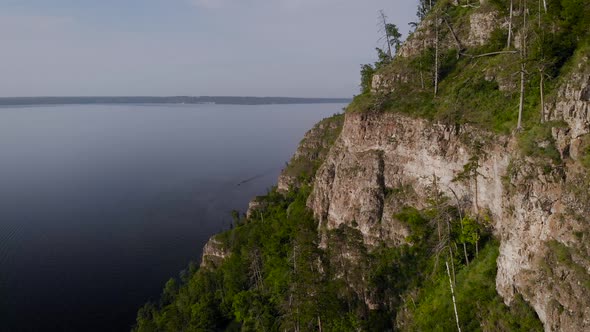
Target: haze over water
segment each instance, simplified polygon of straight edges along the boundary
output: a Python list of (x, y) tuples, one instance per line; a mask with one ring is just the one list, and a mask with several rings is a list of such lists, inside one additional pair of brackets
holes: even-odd
[(59, 106), (0, 108), (0, 331), (90, 331), (127, 331), (134, 322), (137, 309), (148, 300), (157, 300), (165, 281), (185, 268), (190, 260), (198, 261), (202, 247), (210, 235), (229, 227), (231, 209), (245, 210), (250, 199), (275, 184), (280, 170), (293, 153), (305, 132), (321, 119), (341, 111), (342, 104), (312, 105), (224, 106), (218, 105), (125, 105)]

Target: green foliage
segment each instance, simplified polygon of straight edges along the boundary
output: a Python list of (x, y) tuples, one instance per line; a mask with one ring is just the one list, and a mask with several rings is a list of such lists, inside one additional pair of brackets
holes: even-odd
[(389, 40), (387, 41), (391, 44), (390, 45), (394, 47), (396, 52), (398, 51), (401, 45), (402, 41), (401, 39), (402, 35), (399, 31), (398, 27), (394, 24), (390, 23), (386, 24), (385, 28), (387, 36), (389, 36)]
[(371, 90), (372, 79), (375, 72), (375, 68), (372, 65), (368, 64), (363, 64), (365, 65), (361, 65), (361, 93), (369, 93)]
[(578, 281), (578, 285), (585, 287), (587, 291), (590, 291), (590, 278), (585, 267), (574, 259), (574, 254), (583, 257), (584, 253), (579, 252), (576, 248), (567, 246), (555, 240), (552, 240), (546, 243), (549, 250), (548, 255), (546, 258), (547, 267), (547, 271), (552, 274), (560, 274), (564, 272), (559, 272), (560, 268), (565, 268), (572, 272), (575, 277)]
[[(138, 312), (136, 331), (225, 330), (260, 331), (297, 330), (318, 330), (321, 323), (323, 331), (381, 331), (394, 329), (399, 311), (410, 312), (414, 318), (410, 330), (454, 326), (448, 294), (448, 283), (433, 250), (440, 239), (438, 219), (440, 215), (455, 216), (453, 208), (445, 205), (447, 200), (439, 195), (431, 200), (433, 206), (421, 211), (407, 206), (395, 217), (409, 226), (411, 244), (392, 247), (381, 244), (369, 251), (359, 230), (345, 226), (325, 232), (326, 249), (319, 248), (318, 225), (305, 205), (311, 188), (304, 186), (283, 196), (274, 190), (257, 199), (262, 203), (261, 214), (216, 237), (231, 254), (216, 268), (196, 269), (192, 264), (181, 276), (181, 283), (173, 279), (167, 282), (159, 305), (147, 304)], [(457, 273), (456, 289), (465, 331), (477, 330), (482, 326), (503, 326), (507, 328), (535, 330), (539, 323), (526, 305), (506, 307), (495, 292), (494, 284), (497, 244), (490, 242), (469, 267), (457, 252), (451, 258)], [(473, 218), (465, 218), (449, 225), (450, 239), (454, 244), (481, 242), (482, 229)], [(378, 305), (370, 310), (368, 300)], [(469, 256), (476, 257), (470, 245)], [(407, 306), (412, 300), (417, 306)]]
[(555, 126), (563, 126), (559, 123), (545, 123), (533, 127), (519, 136), (519, 144), (521, 149), (525, 155), (540, 158), (548, 158), (557, 163), (561, 162), (561, 157), (555, 145), (555, 141), (551, 133), (551, 128)]
[(419, 0), (418, 3), (417, 14), (416, 14), (419, 20), (420, 21), (421, 21), (427, 16), (431, 9), (435, 6), (437, 1), (435, 0)]
[[(502, 331), (542, 331), (543, 327), (532, 309), (520, 298), (516, 299), (510, 307), (506, 306), (496, 292), (495, 286), (496, 266), (496, 261), (498, 254), (498, 243), (490, 242), (471, 265), (464, 267), (457, 273), (455, 290), (459, 319), (462, 330), (467, 331), (495, 330)], [(453, 308), (448, 279), (442, 274), (426, 285), (415, 302), (415, 306), (411, 305), (406, 306), (412, 317), (406, 329), (421, 331), (449, 331), (456, 330)]]
[(411, 234), (408, 238), (409, 243), (424, 243), (429, 233), (428, 220), (423, 216), (421, 212), (414, 208), (410, 207), (404, 207), (401, 212), (396, 215), (396, 218), (405, 223), (410, 227)]
[(585, 135), (582, 139), (582, 141), (580, 145), (580, 160), (583, 166), (587, 168), (588, 169), (590, 169), (590, 135)]
[(344, 114), (337, 114), (324, 119), (317, 124), (302, 141), (299, 147), (301, 154), (291, 159), (283, 171), (283, 174), (296, 179), (294, 186), (302, 184), (310, 184), (317, 170), (323, 162), (330, 148), (334, 143), (338, 137), (342, 129), (344, 121)]
[(467, 243), (473, 245), (477, 245), (481, 239), (482, 230), (481, 229), (481, 225), (473, 218), (467, 216), (460, 220), (461, 227), (461, 231), (458, 238), (459, 243)]
[[(519, 78), (520, 64), (524, 62), (526, 71), (524, 109), (523, 115), (525, 132), (541, 122), (540, 87), (542, 75), (546, 103), (554, 99), (561, 79), (575, 70), (576, 58), (588, 54), (590, 33), (590, 2), (582, 0), (558, 0), (548, 1), (548, 12), (536, 10), (540, 2), (528, 0), (527, 51), (524, 60), (518, 52), (477, 57), (482, 54), (514, 50), (506, 50), (507, 29), (501, 26), (494, 30), (485, 45), (465, 48), (463, 52), (474, 56), (463, 56), (457, 59), (456, 50), (447, 47), (439, 51), (439, 87), (437, 96), (433, 97), (434, 58), (433, 35), (424, 35), (425, 31), (413, 38), (423, 38), (425, 47), (418, 56), (407, 59), (397, 59), (374, 70), (387, 79), (403, 77), (393, 82), (392, 92), (378, 98), (364, 97), (352, 105), (351, 110), (360, 111), (380, 111), (398, 112), (442, 122), (448, 125), (458, 125), (469, 124), (501, 134), (512, 133), (516, 127), (519, 103)], [(447, 19), (454, 28), (460, 39), (466, 38), (469, 30), (469, 15), (476, 11), (480, 13), (495, 10), (500, 19), (508, 14), (509, 0), (490, 0), (477, 9), (466, 6), (451, 6), (448, 1), (439, 1), (431, 14), (429, 1), (420, 1), (418, 15), (421, 20), (434, 13)], [(516, 36), (523, 31), (522, 15), (517, 15), (513, 22)], [(440, 33), (443, 40), (451, 39), (447, 26), (440, 23)], [(516, 11), (522, 6), (522, 2), (516, 4)], [(550, 154), (555, 157), (553, 151), (542, 151)]]
[(376, 100), (374, 96), (369, 93), (359, 95), (355, 96), (352, 102), (347, 106), (346, 111), (349, 112), (366, 112), (374, 109), (376, 104)]

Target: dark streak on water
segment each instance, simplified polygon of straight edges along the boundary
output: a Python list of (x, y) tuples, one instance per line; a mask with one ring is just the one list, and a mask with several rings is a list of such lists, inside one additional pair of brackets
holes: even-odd
[(244, 211), (250, 198), (263, 192), (275, 182), (280, 169), (289, 158), (305, 131), (322, 118), (340, 111), (342, 104), (318, 105), (221, 106), (211, 105), (99, 106), (0, 107), (0, 331), (126, 331), (133, 324), (138, 307), (149, 299), (156, 300), (165, 281), (185, 267), (189, 260), (199, 260), (201, 248), (210, 235), (228, 227), (230, 210), (236, 208)]

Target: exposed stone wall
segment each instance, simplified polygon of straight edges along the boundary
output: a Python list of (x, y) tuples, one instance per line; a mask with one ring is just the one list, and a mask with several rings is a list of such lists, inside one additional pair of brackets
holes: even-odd
[[(590, 215), (589, 172), (578, 163), (580, 141), (590, 133), (590, 105), (586, 92), (590, 83), (590, 72), (587, 58), (583, 58), (578, 70), (566, 79), (555, 100), (547, 106), (548, 119), (564, 121), (568, 126), (552, 129), (556, 144), (564, 159), (563, 165), (556, 165), (543, 160), (521, 157), (516, 137), (497, 137), (469, 127), (453, 128), (393, 113), (347, 113), (341, 135), (317, 173), (313, 191), (307, 203), (320, 222), (320, 230), (337, 228), (343, 223), (362, 232), (366, 244), (371, 245), (384, 241), (394, 245), (404, 242), (408, 231), (393, 215), (405, 204), (424, 208), (429, 186), (436, 175), (438, 187), (452, 199), (456, 193), (460, 200), (469, 202), (473, 210), (488, 211), (494, 221), (493, 230), (501, 240), (496, 289), (508, 304), (518, 292), (533, 306), (548, 331), (590, 331), (590, 297), (583, 295), (590, 293)], [(476, 181), (453, 181), (475, 153), (472, 143), (476, 141), (484, 142)], [(387, 196), (391, 189), (412, 187), (412, 195), (400, 194)]]
[(328, 153), (331, 146), (338, 136), (343, 124), (343, 115), (327, 118), (321, 121), (305, 134), (296, 151), (286, 167), (281, 173), (278, 180), (278, 186), (277, 188), (279, 192), (287, 192), (291, 186), (297, 187), (301, 185), (297, 177), (303, 172), (307, 173), (310, 176), (323, 161)]
[[(395, 220), (392, 213), (407, 204), (423, 207), (427, 191), (435, 175), (440, 189), (451, 197), (456, 193), (461, 200), (467, 200), (475, 207), (474, 183), (453, 181), (472, 155), (472, 148), (465, 142), (474, 141), (474, 136), (487, 140), (474, 129), (460, 129), (431, 124), (427, 121), (391, 113), (379, 114), (366, 114), (352, 113), (347, 115), (342, 133), (322, 167), (318, 171), (314, 188), (308, 204), (313, 209), (318, 220), (329, 229), (335, 228), (344, 223), (361, 230), (367, 243), (373, 244), (380, 240), (402, 243), (407, 235), (405, 228)], [(493, 147), (493, 153), (489, 153), (481, 162), (478, 180), (478, 205), (480, 209), (489, 209), (495, 217), (500, 217), (503, 192), (502, 177), (508, 166), (507, 140), (497, 137), (497, 141), (504, 142)], [(414, 195), (403, 194), (403, 198), (395, 194), (385, 197), (388, 191), (411, 187)]]
[(200, 266), (202, 268), (214, 268), (218, 266), (230, 253), (226, 250), (223, 244), (214, 237), (210, 238), (203, 248), (201, 261)]

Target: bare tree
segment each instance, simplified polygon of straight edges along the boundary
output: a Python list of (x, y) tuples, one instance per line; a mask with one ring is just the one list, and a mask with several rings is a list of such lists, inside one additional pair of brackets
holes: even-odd
[(544, 80), (546, 75), (545, 73), (545, 69), (543, 65), (542, 64), (539, 68), (540, 80), (540, 101), (541, 123), (545, 123), (545, 108), (544, 89)]
[(520, 95), (519, 106), (518, 117), (517, 130), (522, 130), (522, 117), (524, 106), (525, 84), (525, 76), (526, 70), (524, 62), (521, 63), (520, 74)]
[(250, 280), (252, 285), (261, 290), (263, 286), (262, 265), (262, 259), (259, 251), (256, 247), (250, 254), (250, 259), (251, 261), (249, 269)]
[(447, 274), (449, 279), (451, 292), (453, 305), (455, 316), (456, 323), (458, 331), (459, 332), (461, 332), (458, 313), (457, 308), (455, 297), (454, 289), (452, 279), (451, 281), (451, 276), (448, 262), (446, 262), (446, 266)]
[(439, 37), (439, 33), (438, 16), (435, 16), (435, 53), (434, 74), (434, 96), (436, 97), (438, 93), (439, 77), (439, 41), (440, 43)]
[(445, 23), (447, 27), (451, 33), (457, 49), (457, 59), (459, 59), (462, 54), (463, 47), (462, 44), (454, 30), (445, 16), (442, 16), (442, 19)]
[(385, 14), (384, 10), (380, 10), (379, 13), (379, 32), (383, 35), (381, 36), (380, 41), (384, 39), (387, 45), (388, 54), (390, 58), (392, 58), (391, 41), (390, 43), (391, 37), (389, 34), (387, 19), (387, 17)]
[(520, 97), (518, 119), (517, 130), (522, 130), (522, 118), (524, 107), (525, 90), (526, 76), (526, 68), (525, 63), (527, 55), (527, 10), (526, 0), (522, 2), (523, 4), (523, 26), (521, 40), (521, 54), (520, 77)]
[(547, 13), (547, 4), (546, 0), (543, 0), (543, 4), (545, 13)]
[[(461, 221), (463, 220), (462, 207), (462, 205), (457, 194), (456, 193), (452, 188), (448, 187), (448, 188), (452, 193), (453, 194), (456, 201), (458, 213)], [(469, 259), (467, 251), (466, 243), (464, 242), (462, 243), (463, 247), (464, 256), (466, 261), (466, 265), (469, 266)], [(461, 231), (463, 231), (463, 224), (462, 222), (460, 223), (461, 227)]]
[[(422, 57), (419, 57), (419, 65), (420, 77), (421, 87), (424, 91), (425, 87), (424, 76), (423, 72), (423, 68)], [(425, 42), (426, 41), (422, 40), (422, 48), (421, 53), (423, 53), (425, 48)]]
[(508, 25), (508, 31), (507, 48), (510, 48), (511, 46), (512, 33), (513, 17), (513, 1), (515, 0), (510, 0), (509, 18)]

